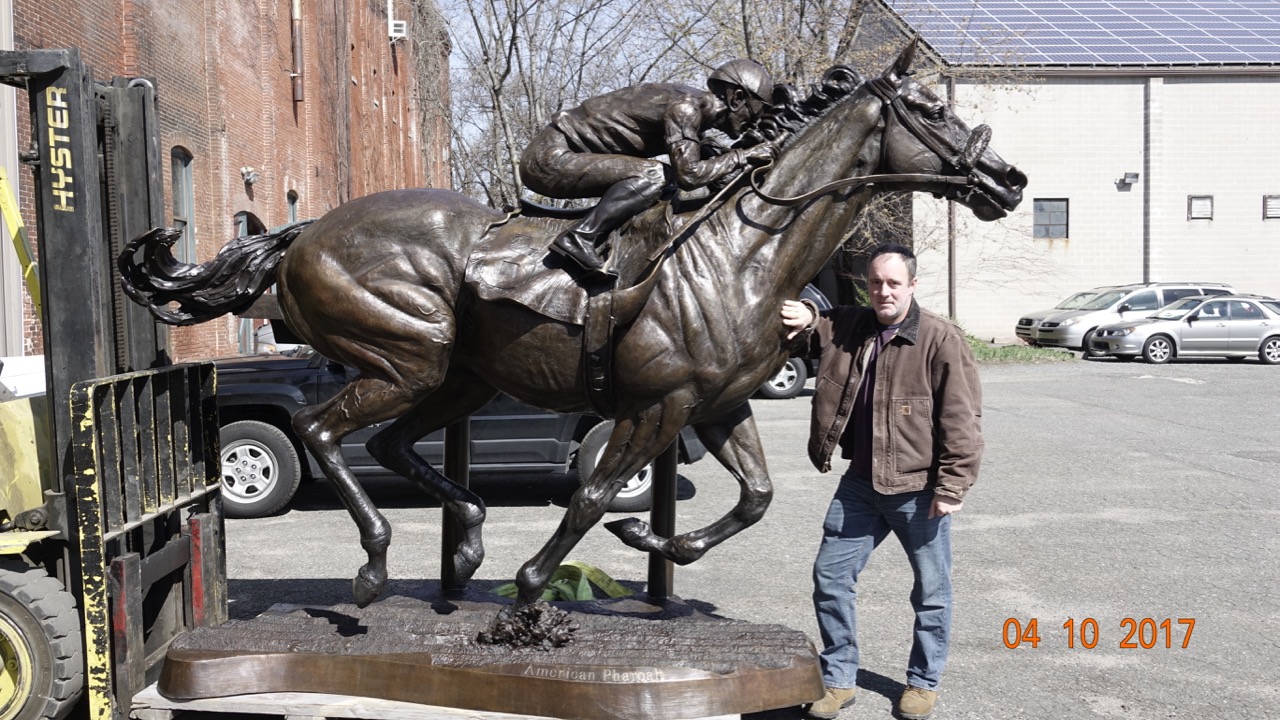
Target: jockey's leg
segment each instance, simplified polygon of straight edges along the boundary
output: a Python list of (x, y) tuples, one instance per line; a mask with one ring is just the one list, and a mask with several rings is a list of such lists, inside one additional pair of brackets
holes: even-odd
[(587, 270), (602, 270), (604, 262), (597, 248), (607, 235), (627, 220), (654, 205), (660, 198), (666, 183), (662, 165), (655, 163), (641, 175), (621, 180), (610, 187), (587, 215), (559, 236), (553, 243), (552, 248), (575, 261)]

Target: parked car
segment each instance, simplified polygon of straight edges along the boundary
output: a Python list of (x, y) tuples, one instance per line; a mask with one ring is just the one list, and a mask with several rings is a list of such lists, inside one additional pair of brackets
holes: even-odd
[[(289, 503), (304, 477), (320, 477), (322, 471), (293, 431), (290, 417), (302, 407), (328, 399), (355, 377), (358, 372), (323, 357), (306, 345), (288, 355), (256, 355), (216, 360), (224, 507), (228, 517), (249, 518), (275, 514)], [(530, 407), (502, 394), (471, 417), (471, 470), (474, 475), (564, 475), (577, 471), (579, 476), (588, 476), (600, 458), (614, 423), (592, 415), (578, 414), (561, 415)], [(391, 475), (370, 456), (364, 444), (381, 426), (374, 426), (348, 435), (341, 444), (344, 458), (357, 476)], [(652, 465), (629, 479), (608, 509), (631, 512), (651, 507)], [(416, 450), (438, 468), (443, 462), (443, 430), (418, 441)], [(679, 453), (682, 463), (695, 462), (707, 451), (688, 427), (680, 436)]]
[(1256, 355), (1265, 364), (1280, 364), (1280, 301), (1265, 296), (1243, 295), (1216, 296), (1200, 295), (1182, 299), (1143, 319), (1099, 327), (1092, 340), (1093, 350), (1125, 360), (1140, 356), (1149, 363), (1164, 363), (1176, 357), (1215, 356), (1237, 361)]
[(1036, 344), (1051, 347), (1059, 347), (1083, 351), (1086, 356), (1099, 356), (1090, 344), (1095, 331), (1100, 326), (1143, 317), (1182, 298), (1194, 295), (1227, 295), (1236, 292), (1231, 286), (1220, 283), (1186, 283), (1154, 282), (1150, 283), (1118, 286), (1103, 292), (1076, 310), (1070, 310), (1048, 316), (1036, 328), (1034, 335)]
[(1031, 345), (1036, 345), (1036, 340), (1034, 336), (1036, 327), (1040, 321), (1047, 317), (1064, 311), (1078, 309), (1104, 291), (1115, 286), (1103, 286), (1096, 289), (1074, 293), (1051, 309), (1035, 311), (1022, 316), (1018, 321), (1015, 327), (1015, 333), (1019, 339)]
[(254, 352), (261, 354), (290, 354), (298, 351), (303, 345), (294, 341), (291, 332), (288, 338), (282, 337), (277, 341), (275, 327), (269, 320), (254, 331), (255, 346)]
[[(786, 399), (798, 396), (802, 391), (808, 378), (814, 375), (816, 368), (816, 360), (792, 356), (776, 374), (762, 385), (757, 393), (761, 397), (771, 399)], [(826, 296), (812, 284), (808, 284), (801, 290), (801, 298), (810, 300), (821, 310), (831, 309), (832, 305)]]

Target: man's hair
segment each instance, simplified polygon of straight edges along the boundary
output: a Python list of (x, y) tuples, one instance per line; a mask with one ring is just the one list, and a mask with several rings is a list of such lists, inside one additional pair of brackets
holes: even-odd
[(880, 256), (890, 254), (895, 254), (900, 256), (907, 268), (910, 279), (915, 279), (917, 270), (917, 262), (916, 257), (911, 249), (903, 245), (895, 243), (882, 243), (873, 249), (869, 255), (867, 263), (869, 268), (872, 262)]

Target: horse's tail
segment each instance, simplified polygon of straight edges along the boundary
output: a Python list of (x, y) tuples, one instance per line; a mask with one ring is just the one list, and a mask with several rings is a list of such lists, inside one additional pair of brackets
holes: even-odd
[[(182, 231), (171, 228), (156, 228), (128, 242), (117, 260), (122, 289), (133, 300), (146, 308), (160, 321), (173, 325), (191, 325), (210, 320), (225, 314), (243, 312), (275, 281), (278, 266), (285, 252), (304, 228), (313, 221), (308, 220), (290, 225), (274, 233), (239, 237), (226, 244), (212, 260), (200, 265), (181, 263), (174, 258), (170, 249)], [(177, 309), (166, 307), (175, 302)], [(136, 257), (141, 249), (141, 261)]]

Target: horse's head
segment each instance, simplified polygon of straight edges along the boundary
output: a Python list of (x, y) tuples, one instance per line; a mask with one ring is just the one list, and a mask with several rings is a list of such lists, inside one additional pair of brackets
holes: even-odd
[(952, 113), (945, 102), (909, 75), (918, 41), (912, 41), (883, 75), (868, 82), (868, 88), (882, 101), (884, 121), (879, 172), (944, 176), (968, 176), (968, 184), (925, 183), (906, 185), (907, 189), (924, 191), (965, 204), (980, 220), (991, 221), (1004, 217), (1020, 203), (1027, 178), (1021, 171), (1004, 161), (988, 147), (991, 131), (984, 125), (971, 129)]

